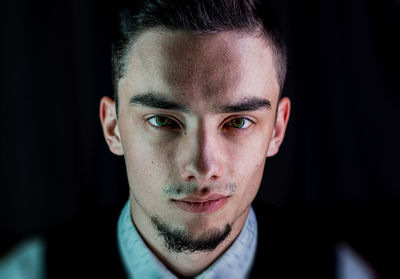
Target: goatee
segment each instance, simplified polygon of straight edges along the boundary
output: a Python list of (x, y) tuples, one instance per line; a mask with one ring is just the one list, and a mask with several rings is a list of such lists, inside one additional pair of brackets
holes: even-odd
[(199, 237), (195, 238), (188, 232), (182, 229), (175, 228), (171, 225), (162, 221), (159, 217), (153, 216), (151, 219), (152, 224), (156, 229), (159, 235), (163, 237), (165, 246), (170, 252), (181, 253), (192, 253), (198, 251), (213, 251), (225, 240), (232, 230), (232, 226), (228, 223), (222, 230), (214, 229), (207, 232), (203, 234)]

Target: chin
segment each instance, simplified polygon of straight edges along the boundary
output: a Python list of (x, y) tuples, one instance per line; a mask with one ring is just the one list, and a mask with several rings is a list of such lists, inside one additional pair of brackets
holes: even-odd
[(233, 229), (230, 223), (216, 227), (205, 227), (198, 223), (193, 223), (193, 227), (187, 224), (183, 227), (174, 225), (173, 223), (166, 222), (161, 218), (157, 216), (153, 216), (151, 219), (153, 225), (160, 237), (164, 239), (165, 246), (171, 253), (182, 253), (209, 252), (215, 250), (230, 234)]

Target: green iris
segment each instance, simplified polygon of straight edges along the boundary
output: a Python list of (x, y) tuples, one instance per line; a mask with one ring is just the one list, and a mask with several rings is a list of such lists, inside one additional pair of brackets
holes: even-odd
[(169, 123), (170, 119), (166, 117), (162, 116), (156, 116), (155, 118), (157, 125), (161, 127), (163, 126), (167, 126)]
[(232, 127), (237, 128), (241, 128), (243, 127), (245, 123), (245, 119), (243, 118), (238, 118), (231, 120), (231, 123)]

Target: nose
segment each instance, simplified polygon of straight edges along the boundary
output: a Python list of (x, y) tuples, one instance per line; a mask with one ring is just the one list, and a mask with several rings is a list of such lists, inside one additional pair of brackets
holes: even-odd
[(217, 135), (207, 131), (204, 129), (199, 129), (196, 135), (191, 138), (188, 133), (185, 140), (187, 141), (185, 150), (183, 150), (183, 160), (181, 172), (182, 178), (186, 181), (191, 181), (204, 186), (217, 181), (223, 177), (223, 162), (222, 153), (218, 145)]

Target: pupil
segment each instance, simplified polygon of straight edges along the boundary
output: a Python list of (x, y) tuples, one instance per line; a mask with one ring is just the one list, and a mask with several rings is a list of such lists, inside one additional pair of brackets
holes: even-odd
[(234, 126), (237, 127), (241, 127), (243, 124), (243, 119), (235, 119), (233, 123)]
[(168, 119), (165, 117), (159, 117), (158, 116), (157, 121), (160, 126), (163, 126), (167, 124), (168, 123)]

